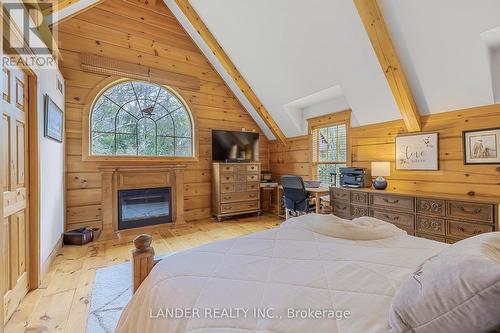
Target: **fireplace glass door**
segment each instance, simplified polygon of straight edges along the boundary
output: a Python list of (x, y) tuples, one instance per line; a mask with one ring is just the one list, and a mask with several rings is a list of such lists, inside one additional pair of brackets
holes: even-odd
[(119, 230), (146, 226), (172, 222), (172, 202), (171, 188), (154, 188), (150, 189), (120, 190), (118, 194), (119, 200), (118, 213), (119, 217), (118, 226)]

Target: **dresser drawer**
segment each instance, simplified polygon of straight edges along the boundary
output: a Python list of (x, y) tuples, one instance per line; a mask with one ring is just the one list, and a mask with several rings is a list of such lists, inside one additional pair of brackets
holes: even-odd
[(221, 185), (220, 189), (221, 193), (228, 193), (235, 192), (235, 184), (233, 183), (229, 184), (230, 183), (226, 184), (221, 184)]
[(259, 171), (259, 166), (257, 165), (251, 165), (246, 167), (246, 172), (251, 173), (258, 173)]
[(247, 177), (246, 173), (236, 173), (235, 176), (235, 181), (238, 182), (245, 182), (247, 181)]
[(364, 206), (352, 205), (350, 207), (350, 212), (351, 218), (355, 218), (365, 216), (369, 216), (369, 210), (368, 206)]
[(413, 228), (408, 226), (403, 225), (399, 225), (395, 223), (394, 225), (403, 230), (407, 232), (407, 234), (411, 236), (415, 236), (415, 232)]
[(424, 216), (417, 216), (416, 227), (417, 232), (422, 232), (430, 234), (439, 235), (445, 235), (446, 227), (445, 228), (446, 223), (444, 219), (438, 217)]
[(417, 231), (416, 236), (419, 237), (431, 240), (442, 242), (446, 242), (446, 241), (445, 237), (433, 236), (435, 235), (422, 234), (418, 232)]
[(447, 235), (450, 236), (460, 238), (462, 239), (465, 238), (478, 235), (484, 233), (493, 231), (493, 227), (491, 226), (484, 225), (458, 221), (447, 220)]
[(235, 167), (232, 165), (222, 165), (220, 168), (221, 173), (224, 172), (235, 172)]
[(235, 167), (235, 171), (240, 174), (246, 174), (247, 172), (247, 166), (241, 165)]
[(235, 182), (236, 179), (234, 174), (232, 173), (225, 173), (220, 176), (220, 179), (221, 183), (231, 183)]
[(349, 203), (345, 202), (333, 202), (332, 210), (334, 215), (346, 219), (350, 219), (350, 207)]
[(375, 209), (371, 209), (371, 216), (376, 218), (390, 223), (395, 224), (409, 228), (414, 231), (414, 215), (406, 213), (400, 212), (388, 211)]
[(444, 200), (436, 199), (421, 198), (417, 198), (416, 201), (416, 209), (417, 213), (429, 214), (433, 215), (444, 216), (446, 215), (446, 207), (445, 202)]
[(260, 180), (258, 174), (248, 174), (250, 175), (246, 175), (246, 181), (251, 182), (255, 182)]
[(233, 193), (223, 194), (221, 197), (221, 203), (225, 203), (241, 201), (249, 201), (259, 199), (259, 192), (247, 192), (243, 193)]
[(247, 183), (246, 186), (246, 191), (255, 191), (260, 190), (260, 183), (258, 182), (254, 182), (250, 183)]
[(366, 207), (369, 203), (369, 194), (364, 192), (351, 191), (350, 196), (350, 200), (352, 204), (362, 205), (366, 205)]
[(259, 209), (259, 201), (250, 201), (252, 202), (236, 203), (231, 203), (221, 204), (221, 213), (226, 214), (228, 213), (248, 211), (255, 210)]
[(370, 201), (371, 205), (386, 208), (402, 210), (413, 212), (414, 210), (414, 198), (412, 197), (391, 195), (385, 194), (381, 194), (372, 193), (370, 196)]
[(447, 216), (449, 217), (463, 219), (469, 219), (475, 221), (487, 223), (494, 223), (494, 206), (490, 204), (472, 203), (468, 202), (452, 201), (447, 201)]
[(331, 200), (336, 201), (340, 201), (349, 202), (350, 198), (350, 191), (345, 189), (336, 188), (332, 188), (331, 191)]

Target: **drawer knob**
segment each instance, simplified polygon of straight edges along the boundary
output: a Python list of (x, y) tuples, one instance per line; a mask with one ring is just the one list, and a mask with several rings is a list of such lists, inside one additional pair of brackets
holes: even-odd
[(461, 232), (465, 232), (465, 229), (462, 227), (458, 227), (457, 229)]
[(253, 194), (248, 197), (253, 198), (257, 197), (257, 195), (255, 194)]
[(387, 203), (393, 204), (397, 204), (399, 201), (399, 199), (389, 200), (391, 199), (383, 198), (383, 200)]
[(232, 197), (227, 197), (227, 196), (223, 198), (226, 200), (232, 199), (230, 198)]
[(479, 214), (482, 210), (480, 208), (476, 208), (472, 210), (469, 210), (462, 206), (459, 207), (462, 212), (469, 214)]
[(399, 220), (399, 216), (391, 216), (387, 214), (384, 214), (384, 217), (391, 220), (395, 221)]

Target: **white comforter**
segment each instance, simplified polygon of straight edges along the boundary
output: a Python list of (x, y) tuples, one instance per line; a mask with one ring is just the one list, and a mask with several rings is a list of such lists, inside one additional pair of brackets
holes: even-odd
[[(388, 314), (393, 296), (399, 285), (422, 261), (443, 249), (446, 245), (396, 232), (384, 223), (365, 223), (347, 235), (344, 229), (341, 238), (332, 237), (341, 222), (333, 216), (309, 215), (287, 221), (281, 227), (233, 239), (216, 242), (170, 256), (158, 263), (139, 289), (123, 312), (116, 333), (130, 332), (167, 333), (179, 332), (202, 333), (352, 333), (387, 332)], [(367, 235), (370, 229), (386, 228), (390, 238), (371, 240), (353, 240), (355, 233)], [(316, 220), (322, 225), (316, 230), (310, 225)], [(332, 226), (330, 233), (328, 223)]]

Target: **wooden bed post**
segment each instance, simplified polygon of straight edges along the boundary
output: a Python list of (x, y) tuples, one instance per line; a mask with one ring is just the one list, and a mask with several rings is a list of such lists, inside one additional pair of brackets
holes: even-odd
[(152, 269), (155, 263), (154, 258), (155, 253), (153, 247), (151, 247), (152, 239), (152, 235), (143, 234), (136, 237), (133, 242), (134, 242), (135, 249), (133, 249), (131, 254), (132, 272), (133, 293), (135, 293), (141, 284), (148, 275)]

